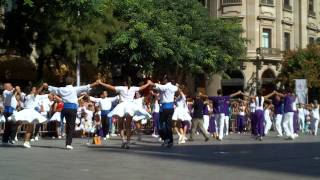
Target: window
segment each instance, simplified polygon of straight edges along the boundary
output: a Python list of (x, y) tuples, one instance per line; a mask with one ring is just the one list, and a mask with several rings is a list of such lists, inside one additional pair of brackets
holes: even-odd
[(284, 0), (283, 3), (283, 9), (286, 10), (292, 11), (292, 7), (290, 3), (290, 0)]
[(290, 33), (286, 32), (284, 34), (284, 50), (290, 50)]
[(267, 48), (271, 48), (272, 46), (271, 37), (272, 33), (271, 35), (271, 29), (268, 29), (264, 28), (263, 30), (262, 37), (262, 47)]
[(199, 0), (200, 3), (205, 7), (207, 7), (207, 0)]
[(313, 37), (309, 37), (309, 44), (315, 44), (315, 38)]
[(260, 4), (263, 5), (273, 6), (274, 4), (274, 0), (260, 0)]
[(226, 6), (237, 5), (241, 5), (242, 4), (242, 0), (222, 0), (222, 6)]
[(314, 11), (314, 0), (309, 0), (308, 9), (308, 11), (309, 15), (314, 16), (316, 15)]

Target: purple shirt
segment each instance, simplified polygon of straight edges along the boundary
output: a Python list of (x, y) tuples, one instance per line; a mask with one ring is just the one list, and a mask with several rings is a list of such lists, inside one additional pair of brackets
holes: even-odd
[(293, 107), (294, 97), (292, 95), (286, 95), (284, 98), (284, 113), (291, 112), (295, 112), (293, 111)]
[(275, 114), (283, 114), (283, 101), (281, 100), (277, 100), (279, 99), (274, 98), (273, 102)]
[(209, 115), (208, 107), (205, 103), (205, 106), (203, 108), (203, 115)]
[(226, 113), (227, 110), (228, 112), (228, 108), (226, 108), (227, 101), (231, 100), (230, 99), (230, 96), (214, 96), (212, 97), (213, 96), (207, 98), (212, 101), (215, 109), (215, 112), (219, 114)]

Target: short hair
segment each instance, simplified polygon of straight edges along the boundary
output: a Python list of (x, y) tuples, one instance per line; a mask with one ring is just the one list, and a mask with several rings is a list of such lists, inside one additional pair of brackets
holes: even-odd
[(223, 93), (222, 89), (218, 89), (217, 92), (218, 95), (222, 95)]
[(65, 79), (67, 85), (70, 85), (74, 84), (74, 78), (70, 76), (67, 76)]

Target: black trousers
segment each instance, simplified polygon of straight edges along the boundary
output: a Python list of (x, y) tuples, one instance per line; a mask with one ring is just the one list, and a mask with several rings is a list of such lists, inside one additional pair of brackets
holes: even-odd
[(109, 131), (110, 122), (109, 124), (109, 117), (106, 115), (101, 115), (101, 118), (102, 128), (104, 138), (107, 134), (111, 133)]
[(5, 112), (4, 114), (5, 120), (5, 127), (2, 139), (2, 142), (7, 143), (8, 143), (9, 139), (14, 140), (17, 130), (16, 123), (12, 121), (8, 121), (8, 116), (9, 118), (12, 114), (13, 113), (9, 113)]
[(66, 145), (71, 145), (72, 143), (72, 139), (74, 134), (75, 128), (75, 124), (77, 112), (77, 109), (63, 109), (61, 113), (62, 113), (62, 117), (66, 119), (65, 132), (66, 130)]
[(169, 139), (170, 141), (168, 142), (173, 143), (172, 123), (172, 116), (174, 112), (174, 109), (163, 109), (161, 113), (160, 111), (160, 127), (159, 134), (162, 139), (165, 140)]

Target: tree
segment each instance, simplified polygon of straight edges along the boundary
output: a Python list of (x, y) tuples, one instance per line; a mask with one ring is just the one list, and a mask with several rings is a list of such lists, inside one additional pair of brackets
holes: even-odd
[(282, 63), (282, 67), (281, 72), (278, 78), (278, 82), (279, 81), (286, 86), (293, 86), (294, 79), (307, 79), (309, 88), (319, 88), (320, 86), (320, 45), (309, 45), (308, 47), (304, 49), (300, 49), (293, 51), (289, 51), (284, 55), (284, 59)]
[(138, 73), (151, 74), (157, 74), (169, 72), (175, 72), (176, 75), (185, 72), (212, 73), (224, 70), (226, 68), (233, 67), (246, 52), (245, 43), (245, 39), (241, 37), (242, 29), (240, 23), (235, 19), (227, 21), (218, 19), (214, 20), (209, 18), (208, 11), (196, 0), (123, 0), (121, 1), (113, 1), (115, 6), (114, 15), (120, 21), (124, 24), (122, 29), (112, 36), (105, 50), (104, 55), (105, 59), (104, 63), (109, 63), (121, 67), (125, 75)]
[(64, 1), (58, 0), (53, 0), (49, 1), (43, 0), (34, 0), (32, 1), (19, 1), (16, 7), (6, 14), (7, 19), (5, 37), (8, 37), (3, 41), (3, 46), (7, 49), (14, 49), (24, 56), (30, 53), (30, 44), (36, 44), (39, 55), (38, 64), (39, 78), (42, 78), (43, 65), (47, 64), (49, 68), (52, 63), (58, 68), (61, 62), (70, 66), (69, 68), (73, 67), (76, 58), (96, 64), (98, 63), (100, 50), (106, 46), (107, 35), (112, 32), (117, 28), (117, 22), (112, 15), (112, 5), (110, 0), (97, 0), (93, 1), (77, 0)]

